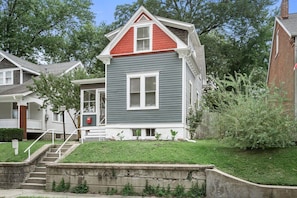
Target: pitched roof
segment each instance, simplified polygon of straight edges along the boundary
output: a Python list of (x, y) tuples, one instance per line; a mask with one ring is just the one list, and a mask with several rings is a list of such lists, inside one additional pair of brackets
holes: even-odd
[(297, 36), (297, 13), (293, 13), (295, 14), (289, 14), (289, 17), (286, 19), (282, 19), (280, 16), (275, 19), (282, 25), (282, 26), (287, 32), (291, 37), (293, 37)]
[[(45, 65), (41, 65), (35, 64), (8, 53), (1, 50), (0, 51), (0, 57), (2, 57), (13, 63), (13, 64), (22, 69), (36, 75), (40, 75), (42, 73), (48, 73), (46, 72), (56, 75), (60, 75), (64, 73), (66, 73), (77, 67), (83, 67), (82, 63), (79, 61), (75, 61)], [(0, 86), (0, 96), (25, 96), (31, 93), (31, 91), (26, 87), (29, 85), (33, 84), (33, 80), (32, 79), (22, 83), (24, 84), (10, 85)]]

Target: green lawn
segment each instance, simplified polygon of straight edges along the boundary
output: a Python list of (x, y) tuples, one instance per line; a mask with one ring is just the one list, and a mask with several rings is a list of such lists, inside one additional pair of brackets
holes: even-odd
[[(19, 148), (18, 155), (15, 156), (14, 151), (14, 150), (12, 147), (12, 143), (10, 142), (0, 143), (0, 162), (21, 162), (27, 159), (28, 157), (28, 152), (24, 153), (24, 150), (28, 148), (31, 143), (33, 143), (33, 141), (19, 141)], [(39, 141), (31, 147), (31, 155), (38, 149), (45, 144), (47, 144), (51, 142), (49, 141)]]
[(70, 155), (64, 159), (65, 163), (81, 162), (100, 163), (173, 163), (196, 164), (213, 164), (219, 169), (233, 175), (256, 183), (280, 185), (297, 185), (297, 147), (293, 147), (284, 149), (257, 150), (249, 151), (244, 151), (232, 148), (222, 143), (215, 140), (200, 140), (195, 143), (185, 142), (159, 141), (118, 141), (96, 142), (85, 143), (81, 145)]

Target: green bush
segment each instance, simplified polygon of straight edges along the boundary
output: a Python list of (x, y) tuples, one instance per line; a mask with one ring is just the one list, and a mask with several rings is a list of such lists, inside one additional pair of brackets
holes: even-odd
[(23, 137), (23, 129), (17, 128), (0, 128), (0, 142), (9, 142), (13, 139), (19, 139), (17, 140), (21, 141)]
[(255, 149), (278, 148), (292, 145), (292, 138), (295, 131), (296, 125), (293, 117), (286, 113), (284, 107), (283, 95), (276, 89), (271, 90), (264, 86), (256, 85), (250, 82), (250, 77), (246, 75), (236, 74), (236, 77), (228, 76), (223, 80), (217, 80), (216, 83), (219, 87), (216, 91), (222, 100), (215, 103), (219, 113), (215, 122), (216, 126), (221, 138), (229, 142), (232, 146), (241, 148), (242, 149)]
[(84, 193), (88, 193), (89, 189), (88, 185), (87, 184), (85, 180), (84, 183), (78, 185), (73, 188), (71, 192), (74, 193), (82, 194)]

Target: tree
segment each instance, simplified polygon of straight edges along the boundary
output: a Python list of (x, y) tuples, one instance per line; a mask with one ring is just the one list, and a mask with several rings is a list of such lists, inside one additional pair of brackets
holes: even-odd
[(213, 74), (222, 77), (227, 73), (235, 74), (235, 72), (250, 73), (254, 68), (258, 68), (258, 71), (265, 71), (267, 67), (272, 29), (273, 16), (275, 16), (275, 12), (271, 7), (278, 1), (274, 0), (139, 0), (131, 4), (118, 5), (115, 12), (115, 17), (116, 21), (113, 25), (118, 27), (126, 23), (127, 21), (141, 5), (145, 6), (152, 14), (195, 24), (197, 33), (200, 37), (201, 41), (205, 46), (206, 52), (206, 62), (208, 74)]
[[(33, 79), (34, 82), (32, 86), (29, 86), (30, 91), (34, 92), (41, 99), (43, 99), (43, 108), (50, 106), (52, 111), (58, 111), (59, 107), (64, 106), (66, 107), (66, 111), (71, 118), (76, 128), (78, 127), (75, 121), (75, 116), (80, 109), (80, 90), (79, 86), (72, 83), (71, 81), (73, 80), (91, 78), (95, 77), (94, 75), (88, 75), (84, 69), (79, 69), (72, 72), (70, 72), (60, 76), (56, 76), (52, 74), (46, 74), (42, 73), (39, 77)], [(70, 109), (75, 110), (74, 116), (70, 114)], [(101, 76), (104, 74), (101, 72)], [(97, 77), (100, 77), (97, 73)]]
[(77, 31), (86, 24), (93, 23), (94, 15), (90, 10), (91, 0), (20, 0), (2, 0), (0, 3), (0, 43), (1, 49), (8, 52), (31, 61), (36, 62), (43, 60), (49, 63), (54, 62), (67, 61), (68, 59), (69, 38), (73, 33)]

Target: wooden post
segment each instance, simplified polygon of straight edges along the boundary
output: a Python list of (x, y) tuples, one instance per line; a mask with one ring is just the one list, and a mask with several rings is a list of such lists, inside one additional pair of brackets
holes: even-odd
[(25, 139), (26, 141), (27, 137), (27, 106), (21, 105), (19, 106), (20, 110), (20, 128), (23, 129), (23, 139)]

